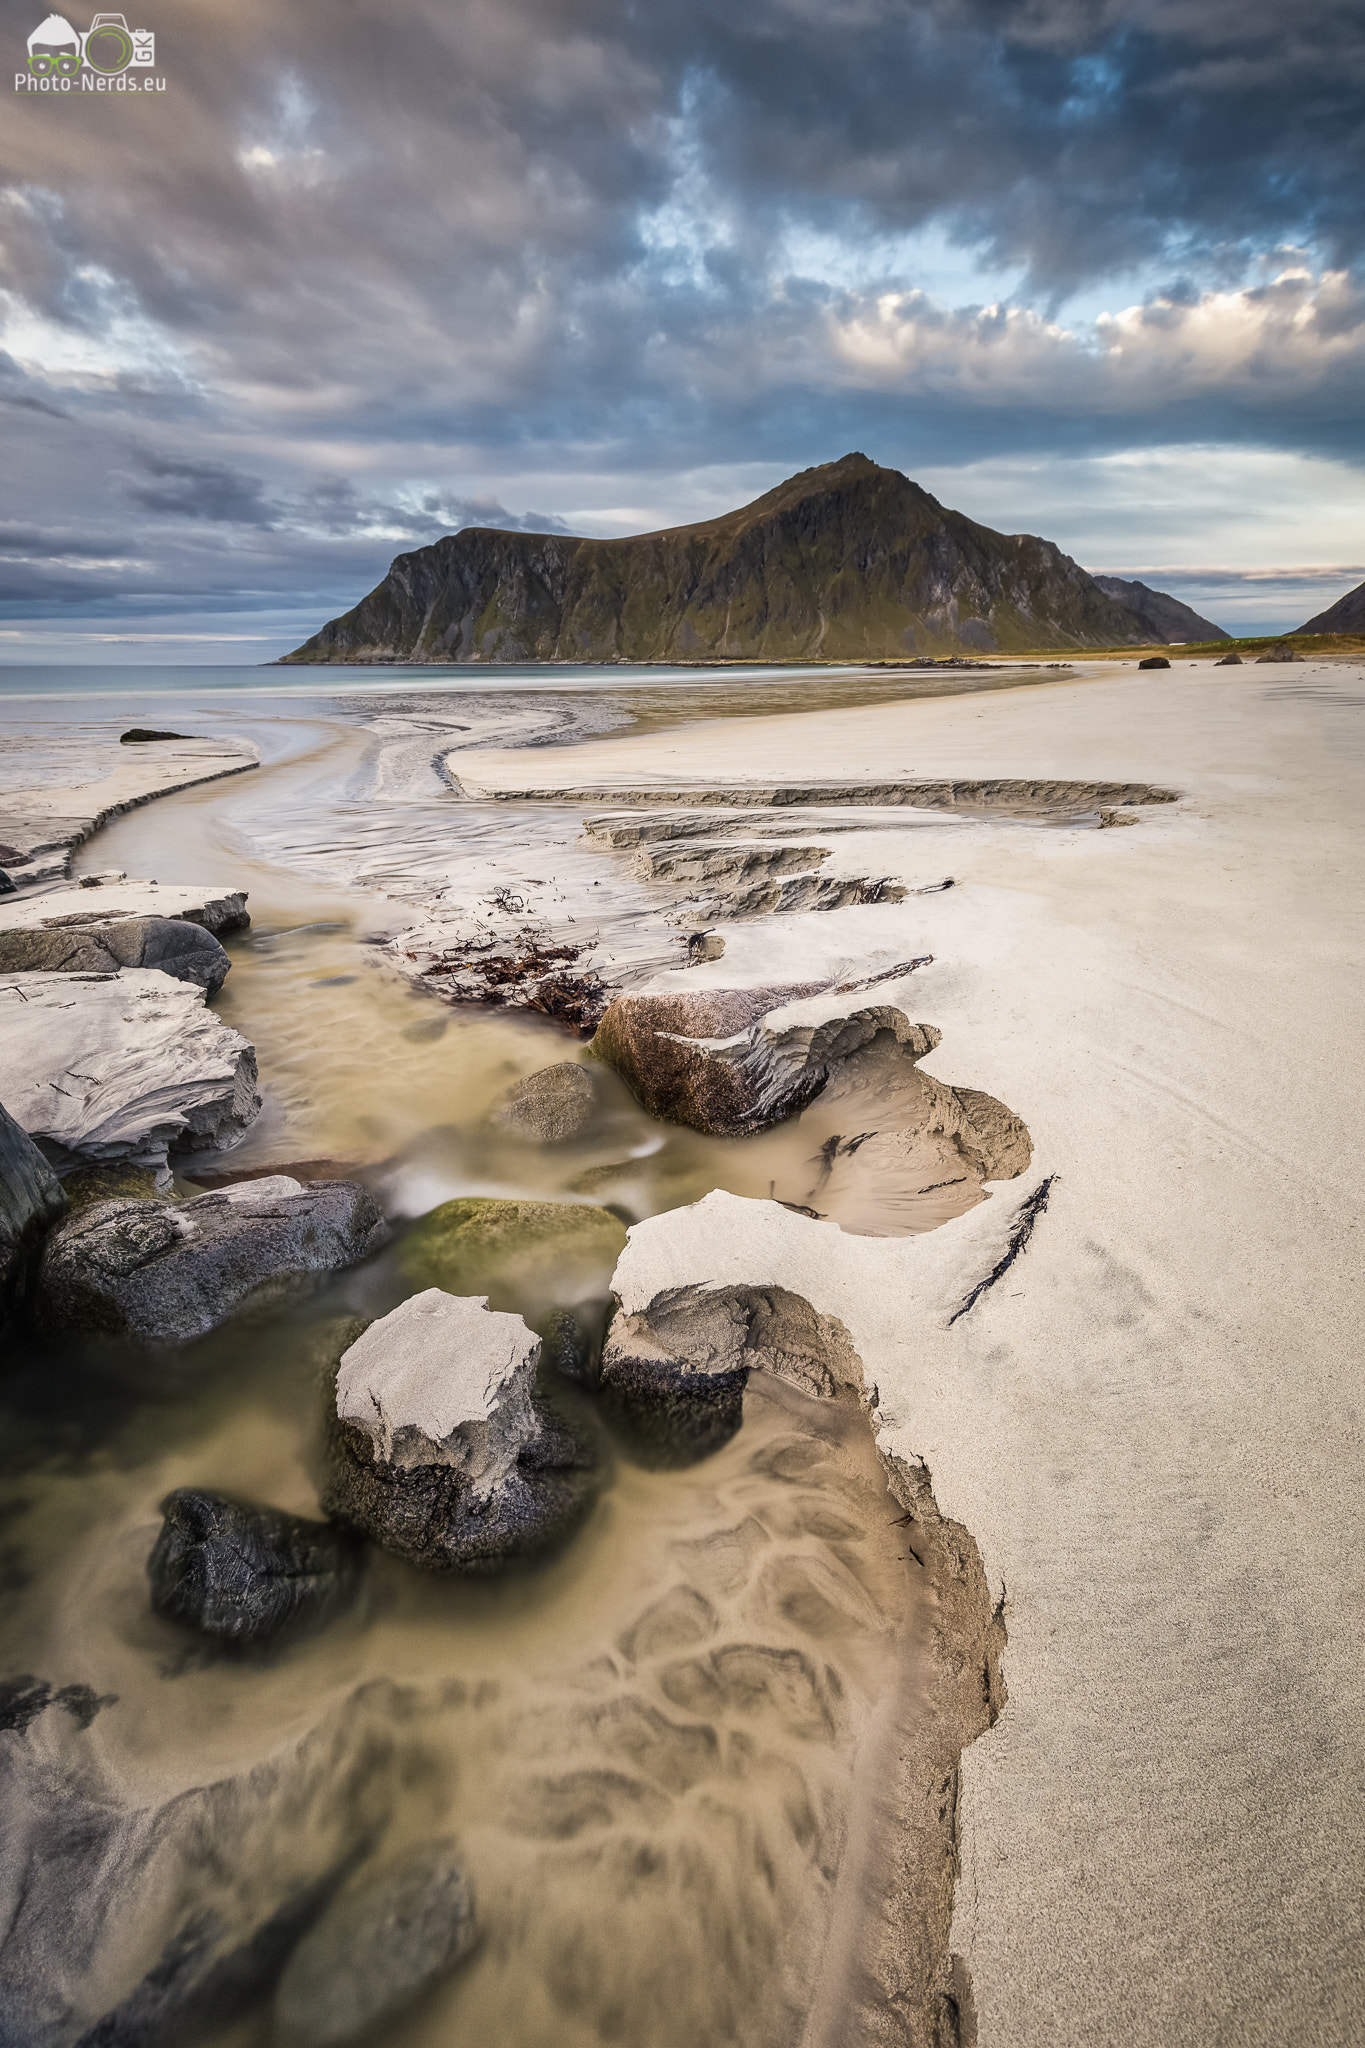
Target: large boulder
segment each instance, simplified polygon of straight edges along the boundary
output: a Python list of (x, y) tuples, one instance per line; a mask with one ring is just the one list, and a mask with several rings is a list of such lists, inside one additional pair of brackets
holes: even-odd
[(403, 1240), (399, 1256), (406, 1282), (415, 1288), (437, 1287), (451, 1294), (487, 1295), (495, 1309), (514, 1311), (538, 1326), (552, 1308), (606, 1301), (612, 1270), (626, 1243), (626, 1226), (611, 1212), (596, 1205), (458, 1197), (423, 1216)]
[(472, 1951), (477, 1934), (472, 1890), (454, 1842), (448, 1839), (421, 1845), (383, 1869), (354, 1882), (330, 1903), (294, 1952), (281, 1978), (275, 2001), (275, 2020), (285, 2048), (335, 2048), (363, 2037), (400, 2012)]
[(922, 1057), (940, 1041), (932, 1026), (911, 1023), (900, 1010), (879, 1005), (849, 1011), (837, 997), (815, 996), (803, 987), (620, 995), (608, 1007), (593, 1041), (593, 1052), (619, 1072), (647, 1110), (661, 1118), (719, 1136), (748, 1135), (793, 1114), (815, 1098), (841, 1063), (886, 1032), (914, 1058)]
[(40, 1327), (55, 1337), (72, 1338), (101, 1335), (157, 1344), (179, 1343), (205, 1334), (247, 1303), (271, 1298), (306, 1274), (352, 1265), (386, 1240), (387, 1226), (367, 1189), (350, 1182), (302, 1183), (283, 1175), (236, 1183), (184, 1201), (121, 1199), (96, 1203), (73, 1214), (48, 1240), (40, 1267), (35, 1312)]
[(6, 929), (0, 921), (0, 973), (112, 973), (123, 967), (159, 970), (180, 981), (196, 984), (210, 997), (219, 991), (232, 963), (217, 938), (202, 926), (181, 919), (149, 916), (25, 929)]
[(24, 1294), (44, 1236), (67, 1212), (68, 1202), (57, 1177), (27, 1133), (0, 1104), (0, 1323), (8, 1310)]
[(168, 1150), (220, 1148), (235, 1143), (260, 1110), (254, 1048), (206, 1008), (204, 990), (156, 970), (130, 968), (107, 974), (22, 973), (0, 975), (0, 1009), (5, 1019), (6, 1105), (60, 1173), (80, 1165), (113, 1162), (149, 1167), (169, 1184)]
[(205, 1490), (185, 1488), (172, 1492), (163, 1503), (163, 1526), (147, 1564), (154, 1611), (219, 1641), (234, 1644), (258, 1643), (324, 1620), (346, 1605), (357, 1587), (363, 1551), (350, 1531), (269, 1508), (248, 1506)]
[(541, 1343), (518, 1316), (491, 1311), (485, 1298), (456, 1297), (433, 1287), (410, 1298), (370, 1327), (345, 1352), (338, 1366), (330, 1470), (322, 1505), (379, 1543), (425, 1568), (485, 1571), (539, 1552), (569, 1532), (592, 1501), (596, 1461), (589, 1450), (545, 1405), (535, 1386)]

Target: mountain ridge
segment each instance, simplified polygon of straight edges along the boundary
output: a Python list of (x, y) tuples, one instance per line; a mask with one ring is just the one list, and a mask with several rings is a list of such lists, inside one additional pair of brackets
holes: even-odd
[(1321, 613), (1311, 618), (1295, 631), (1302, 634), (1357, 633), (1365, 631), (1365, 582), (1362, 582)]
[(709, 520), (611, 540), (472, 527), (396, 558), (385, 578), (358, 604), (284, 658), (284, 663), (625, 661), (768, 660), (862, 660), (1147, 644), (1152, 637), (1131, 607), (1116, 600), (1054, 544), (1034, 535), (1003, 535), (945, 507), (910, 479), (856, 452), (790, 477), (751, 503)]

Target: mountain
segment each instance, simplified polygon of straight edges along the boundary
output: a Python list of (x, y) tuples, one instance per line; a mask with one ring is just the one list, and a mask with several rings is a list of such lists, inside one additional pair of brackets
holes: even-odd
[(1137, 581), (1097, 574), (1093, 579), (1101, 589), (1132, 612), (1144, 629), (1145, 637), (1154, 643), (1166, 644), (1231, 639), (1228, 632), (1200, 615), (1179, 600)]
[(1146, 643), (1152, 636), (1136, 615), (1050, 542), (1030, 535), (1004, 536), (944, 506), (904, 476), (856, 453), (796, 475), (744, 508), (696, 525), (612, 540), (471, 528), (398, 558), (373, 592), (284, 660), (298, 663), (745, 660), (811, 658), (850, 660)]
[(1309, 620), (1296, 631), (1302, 633), (1365, 633), (1365, 582), (1346, 594), (1325, 611)]

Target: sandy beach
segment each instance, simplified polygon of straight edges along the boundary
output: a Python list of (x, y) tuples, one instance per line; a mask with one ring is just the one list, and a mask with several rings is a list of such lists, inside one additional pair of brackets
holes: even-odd
[[(1181, 792), (1124, 832), (917, 832), (915, 855), (954, 874), (954, 890), (776, 933), (736, 926), (715, 980), (765, 980), (837, 954), (851, 919), (872, 918), (887, 949), (934, 953), (915, 981), (910, 1012), (939, 1026), (943, 1045), (923, 1065), (997, 1094), (1026, 1120), (1035, 1142), (1033, 1175), (925, 1240), (835, 1239), (828, 1226), (774, 1213), (741, 1259), (748, 1280), (786, 1281), (844, 1320), (881, 1398), (881, 1448), (927, 1464), (940, 1508), (974, 1535), (1008, 1626), (1006, 1713), (963, 1757), (954, 1946), (970, 1967), (982, 2043), (1352, 2042), (1365, 2022), (1358, 1871), (1365, 1839), (1356, 1521), (1365, 1457), (1353, 1383), (1360, 1342), (1360, 810), (1365, 774), (1365, 667), (1310, 665), (1237, 671), (1190, 664), (1140, 677), (1127, 665), (1022, 693), (743, 721), (575, 748), (573, 782), (617, 787), (957, 775), (1146, 780)], [(964, 1283), (990, 1262), (1021, 1197), (1045, 1174), (1058, 1177), (1026, 1254), (965, 1318), (947, 1321)], [(469, 788), (562, 788), (565, 759), (549, 752), (459, 757)], [(733, 1255), (734, 1220), (720, 1217), (693, 1249), (699, 1270)]]
[[(859, 1816), (816, 1976), (782, 1984), (807, 2048), (845, 2041), (847, 1988), (877, 1943), (878, 1995), (861, 1995), (858, 2039), (931, 2039), (886, 2003), (889, 1983), (952, 1984), (958, 2040), (1005, 2045), (1354, 2042), (1365, 2022), (1357, 1868), (1365, 1839), (1354, 1530), (1364, 1454), (1351, 1377), (1359, 1346), (1359, 865), (1365, 664), (1104, 668), (961, 695), (699, 719), (695, 701), (605, 736), (601, 710), (563, 699), (546, 744), (544, 704), (358, 700), (342, 723), (311, 709), (276, 766), (139, 811), (95, 838), (79, 863), (159, 873), (162, 891), (41, 886), (8, 899), (16, 933), (90, 902), (203, 918), (192, 874), (252, 890), (260, 931), (235, 937), (225, 1016), (260, 1043), (264, 1111), (239, 1151), (249, 1177), (342, 1144), (399, 1219), (473, 1189), (585, 1199), (569, 1167), (449, 1135), (454, 1119), (483, 1117), (507, 1080), (574, 1046), (545, 1021), (474, 1011), (443, 1046), (440, 1007), (399, 976), (405, 918), (425, 917), (432, 944), (511, 899), (568, 927), (602, 906), (602, 971), (653, 992), (824, 989), (772, 1011), (790, 1041), (860, 1004), (887, 1003), (940, 1038), (917, 1062), (930, 1085), (983, 1091), (1027, 1125), (1032, 1163), (884, 1235), (865, 1186), (859, 1227), (758, 1195), (805, 1156), (798, 1123), (738, 1144), (669, 1136), (620, 1090), (608, 1147), (589, 1198), (636, 1205), (611, 1288), (627, 1321), (678, 1290), (749, 1290), (806, 1303), (836, 1336), (895, 1494), (947, 1537), (921, 1587), (914, 1529), (901, 1548), (873, 1466), (859, 1478), (880, 1601), (911, 1577), (900, 1666), (844, 1663), (865, 1720), (837, 1797)], [(272, 1388), (293, 1341), (283, 1323), (248, 1367), (230, 1328), (207, 1342), (205, 1371), (245, 1370), (242, 1395), (186, 1417), (78, 1507), (59, 1479), (42, 1525), (60, 1531), (56, 1607), (36, 1588), (23, 1655), (130, 1707), (96, 1724), (111, 1785), (199, 1786), (205, 1713), (243, 1763), (298, 1720), (289, 1678), (214, 1676), (167, 1693), (131, 1620), (156, 1501), (188, 1474), (313, 1513), (311, 1406)], [(508, 1756), (610, 1665), (632, 1687), (614, 1636), (670, 1564), (669, 1513), (732, 1541), (703, 1463), (696, 1500), (637, 1473), (535, 1596), (552, 1630), (532, 1662), (491, 1608), (459, 1648), (506, 1675), (504, 1732), (447, 1731), (452, 1761), (487, 1739)], [(107, 741), (44, 768), (58, 866), (100, 815), (255, 761), (246, 742), (199, 742), (193, 767), (124, 749), (106, 792)], [(389, 1564), (393, 1634), (323, 1637), (309, 1689), (343, 1715), (362, 1651), (430, 1686), (450, 1621)], [(748, 860), (789, 853), (781, 888), (817, 872), (826, 897), (789, 908), (708, 898), (722, 954), (689, 961), (687, 888), (657, 856), (708, 870), (698, 827)], [(493, 1912), (514, 1910), (504, 1810), (529, 1796), (523, 1767), (466, 1813)], [(521, 1966), (489, 1966), (463, 2008), (506, 2030)], [(550, 1929), (578, 1898), (549, 1853), (531, 1865)], [(393, 1272), (345, 1283), (331, 1312), (387, 1306)], [(357, 974), (355, 905), (395, 937)], [(724, 1573), (708, 1591), (730, 1627), (755, 1626)], [(673, 840), (631, 837), (673, 795)], [(535, 2040), (564, 2022), (549, 2005), (516, 2021)], [(772, 1417), (735, 1439), (758, 1471)], [(949, 808), (916, 808), (916, 789), (954, 784)], [(790, 1872), (791, 1898), (821, 1921), (809, 1880)], [(638, 1563), (611, 1541), (621, 1516), (643, 1546)], [(40, 809), (20, 745), (9, 776)], [(765, 1978), (747, 1966), (736, 1980), (762, 2010)], [(871, 1452), (857, 1402), (839, 1426)], [(805, 806), (741, 801), (794, 787)]]

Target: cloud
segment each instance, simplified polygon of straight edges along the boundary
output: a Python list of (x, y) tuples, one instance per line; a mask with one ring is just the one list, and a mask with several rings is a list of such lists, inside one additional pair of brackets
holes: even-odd
[[(300, 0), (206, 0), (157, 50), (168, 88), (149, 105), (14, 99), (0, 142), (0, 395), (15, 430), (0, 512), (48, 528), (92, 522), (153, 590), (202, 589), (235, 603), (288, 588), (354, 596), (399, 551), (467, 523), (603, 530), (692, 516), (855, 444), (911, 470), (1043, 453), (1093, 465), (1122, 450), (1215, 444), (1365, 460), (1359, 392), (1364, 364), (1365, 23), (1352, 0), (1310, 0), (1292, 14), (1263, 0), (758, 0), (742, 9), (705, 0), (359, 0), (326, 22)], [(1145, 559), (1162, 559), (1157, 506)]]

